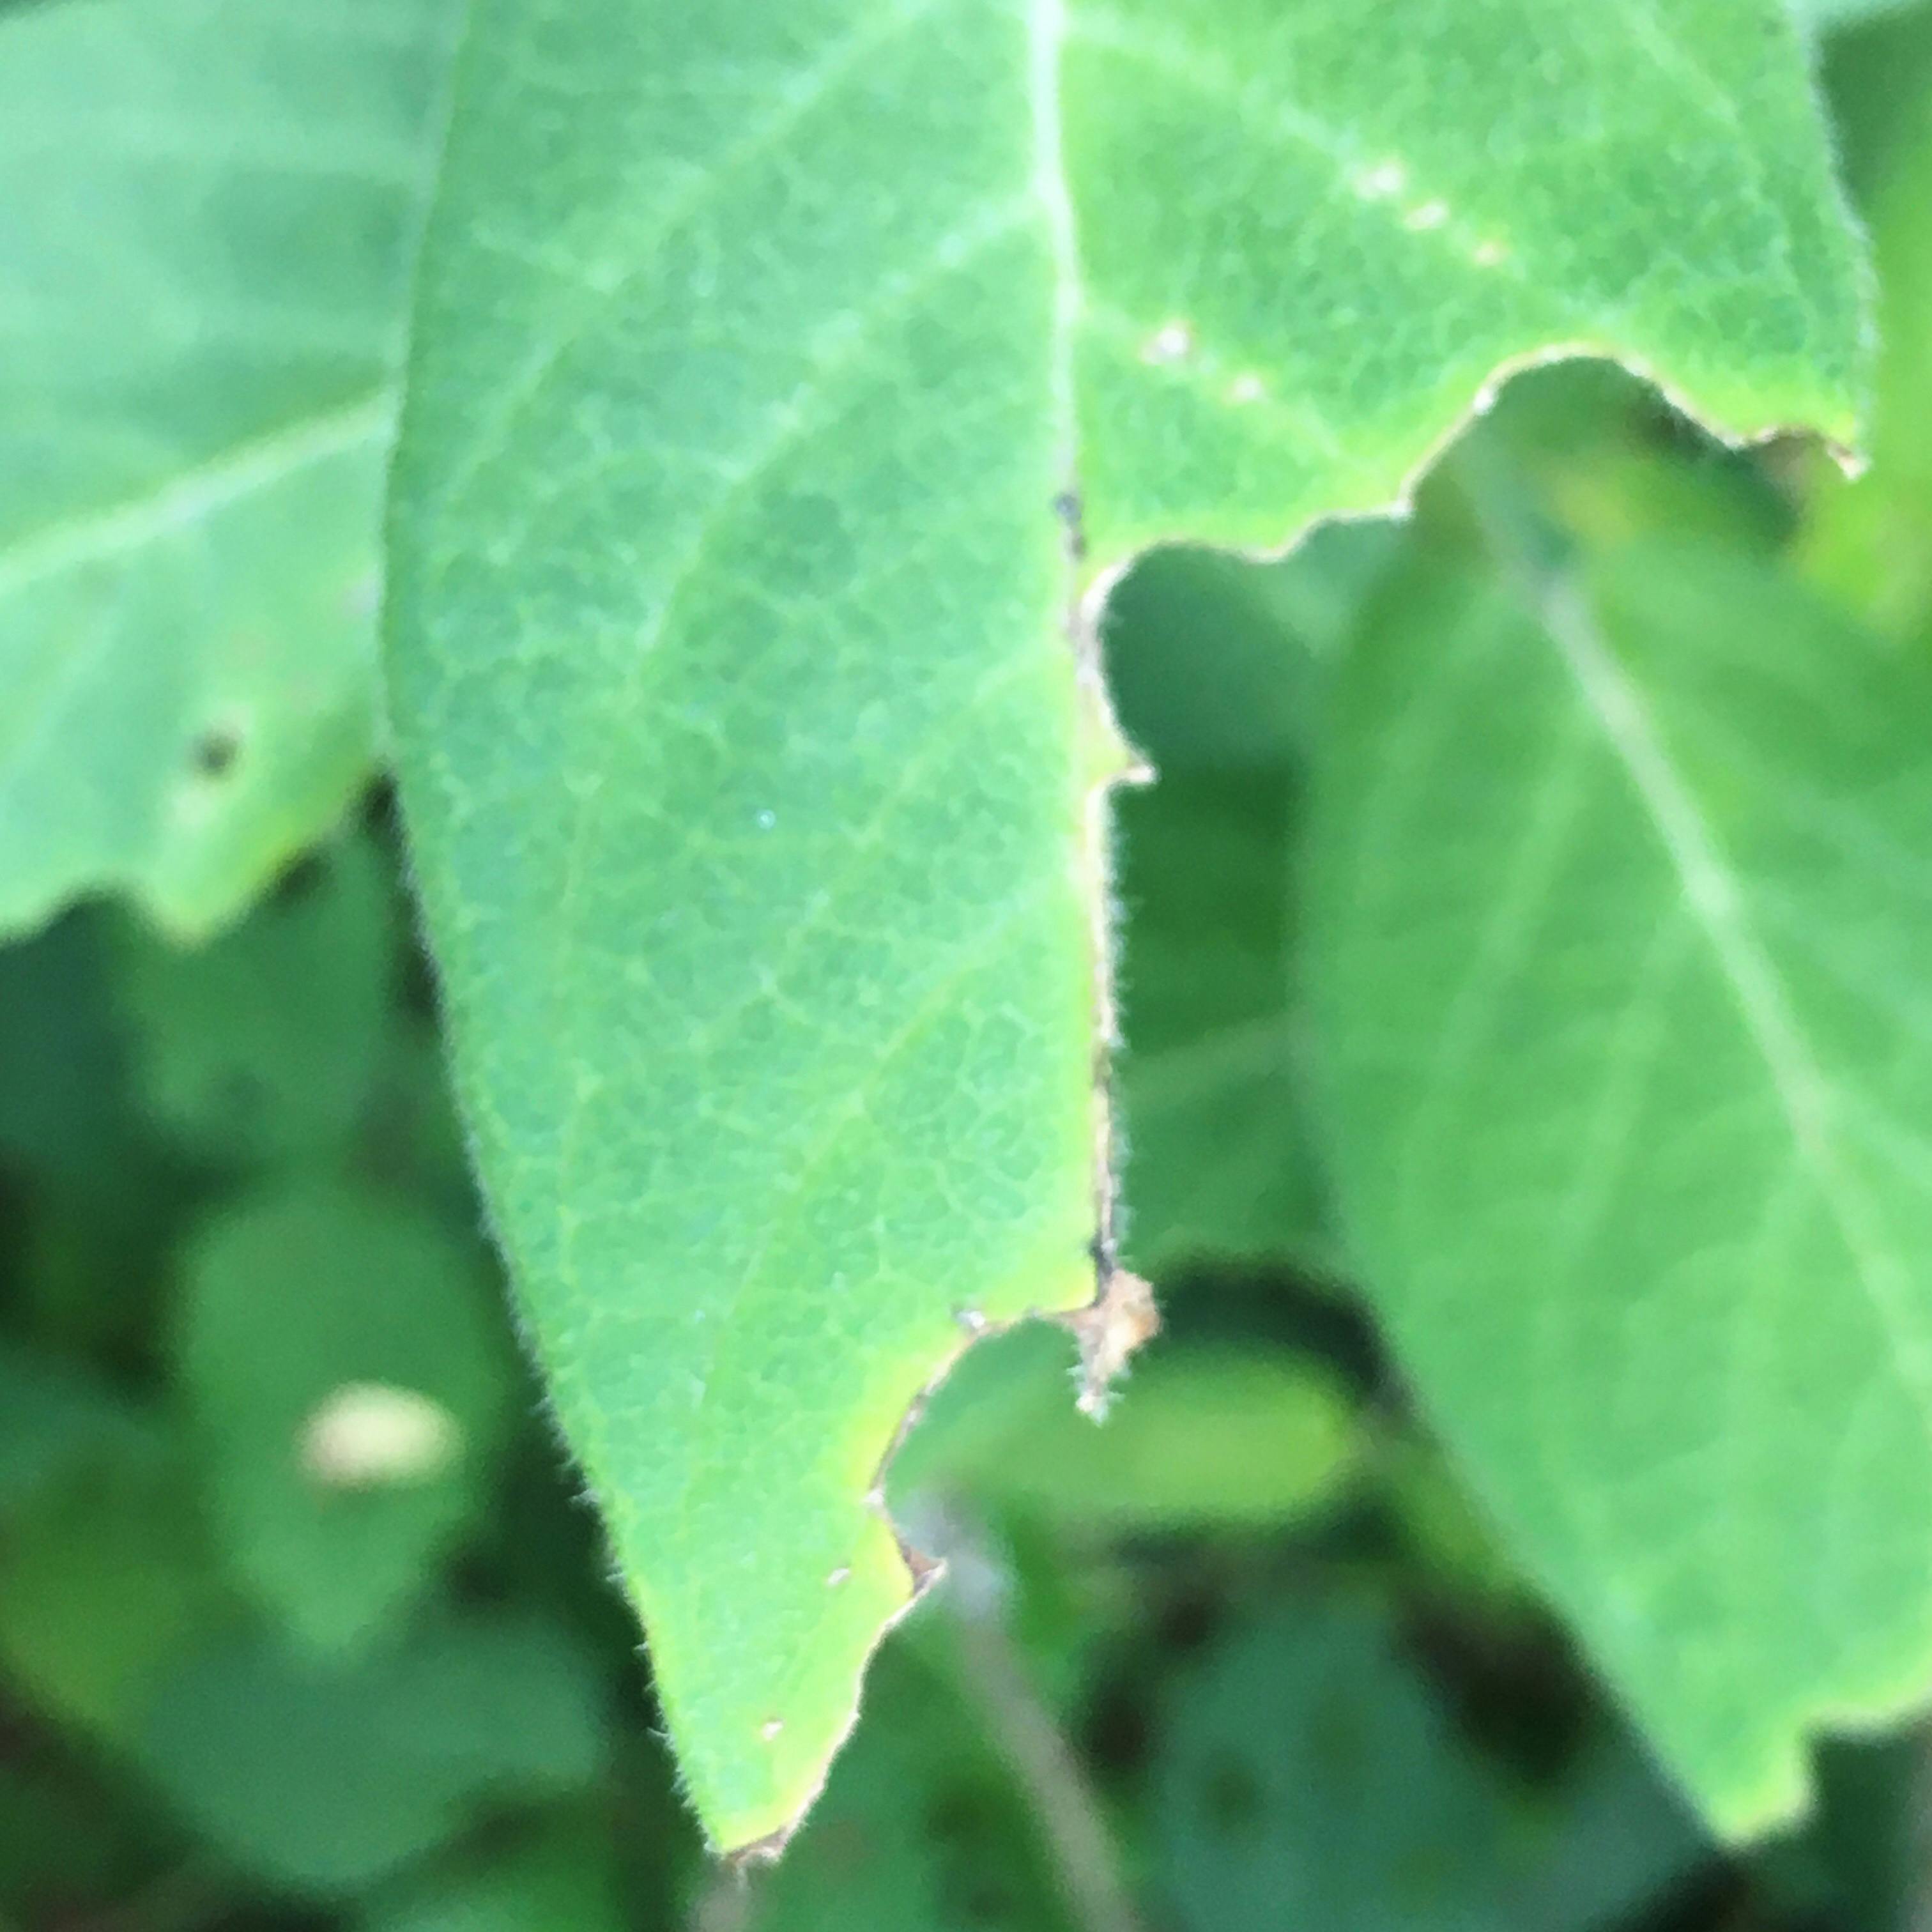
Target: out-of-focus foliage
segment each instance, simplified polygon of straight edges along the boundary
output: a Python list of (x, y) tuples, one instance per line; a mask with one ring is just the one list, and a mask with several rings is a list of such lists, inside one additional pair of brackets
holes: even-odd
[(1831, 47), (1828, 66), (1842, 98), (1858, 105), (1844, 119), (1845, 166), (1871, 231), (1879, 260), (1880, 354), (1876, 404), (1871, 419), (1870, 470), (1855, 481), (1825, 476), (1798, 545), (1804, 573), (1835, 595), (1849, 609), (1895, 634), (1922, 632), (1932, 620), (1932, 557), (1924, 538), (1932, 514), (1932, 225), (1926, 220), (1932, 177), (1932, 12), (1917, 6), (1885, 10)]
[(1180, 1925), (1202, 1932), (1246, 1932), (1288, 1923), (1370, 1929), (1419, 1921), (1448, 1927), (1552, 1932), (1612, 1924), (1664, 1891), (1702, 1857), (1700, 1835), (1626, 1740), (1606, 1734), (1580, 1739), (1540, 1791), (1516, 1790), (1462, 1736), (1412, 1661), (1387, 1610), (1340, 1592), (1308, 1600), (1292, 1597), (1226, 1636), (1176, 1688), (1158, 1784), (1159, 1868)]
[(1306, 1053), (1288, 880), (1322, 667), (1342, 647), (1364, 598), (1400, 549), (1396, 530), (1380, 521), (1320, 530), (1288, 568), (1256, 569), (1214, 553), (1180, 550), (1154, 553), (1120, 586), (1108, 614), (1109, 668), (1122, 726), (1158, 774), (1158, 783), (1118, 796), (1119, 898), (1130, 914), (1120, 992), (1132, 1026), (1118, 1073), (1126, 1132), (1126, 1252), (1148, 1270), (1190, 1256), (1267, 1257), (1318, 1268), (1328, 1258), (1322, 1191), (1300, 1102)]
[(41, 1932), (1906, 1932), (1925, 1909), (1924, 1748), (1912, 1732), (1827, 1749), (1814, 1824), (1746, 1855), (1708, 1845), (1582, 1666), (1410, 1408), (1347, 1281), (1345, 1241), (1304, 1130), (1306, 1074), (1291, 899), (1308, 751), (1331, 672), (1424, 545), (1486, 581), (1498, 502), (1588, 555), (1657, 538), (1710, 542), (1844, 607), (1899, 653), (1928, 649), (1932, 502), (1919, 471), (1931, 358), (1914, 264), (1932, 256), (1932, 197), (1923, 196), (1932, 8), (1880, 16), (1827, 44), (1850, 173), (1877, 232), (1894, 333), (1871, 472), (1846, 486), (1796, 450), (1717, 452), (1630, 381), (1582, 366), (1527, 378), (1424, 497), (1414, 525), (1336, 529), (1279, 566), (1159, 555), (1125, 585), (1108, 638), (1124, 719), (1164, 778), (1124, 802), (1120, 875), (1130, 1246), (1159, 1277), (1169, 1323), (1100, 1426), (1069, 1408), (1070, 1346), (1042, 1327), (988, 1342), (934, 1396), (883, 1484), (902, 1533), (946, 1569), (875, 1660), (862, 1724), (776, 1870), (714, 1870), (675, 1789), (628, 1614), (512, 1334), (442, 1078), (428, 970), (413, 942), (384, 792), (205, 945), (183, 949), (123, 902), (92, 902), (0, 952), (0, 1928)]
[(411, 271), (460, 8), (448, 0), (393, 0), (377, 7), (256, 0), (247, 5), (51, 4), (12, 9), (0, 62), (0, 933), (21, 932), (86, 890), (122, 890), (178, 936), (209, 934), (332, 820), (366, 778), (377, 737), (372, 679), (380, 580), (376, 544)]

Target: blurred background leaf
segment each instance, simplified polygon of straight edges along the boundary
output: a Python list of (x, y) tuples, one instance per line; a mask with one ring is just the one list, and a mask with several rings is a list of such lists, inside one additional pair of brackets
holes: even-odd
[(1342, 1595), (1283, 1609), (1227, 1635), (1180, 1686), (1162, 1744), (1154, 1801), (1160, 1878), (1180, 1927), (1227, 1932), (1298, 1924), (1360, 1932), (1422, 1924), (1465, 1932), (1574, 1932), (1615, 1922), (1682, 1876), (1706, 1853), (1700, 1833), (1624, 1740), (1592, 1740), (1534, 1795), (1516, 1790), (1454, 1729), (1448, 1712), (1401, 1652), (1390, 1618), (1372, 1604)]
[(1177, 548), (1151, 554), (1127, 576), (1108, 608), (1107, 668), (1122, 726), (1159, 777), (1157, 783), (1117, 794), (1117, 898), (1125, 915), (1118, 978), (1125, 1048), (1116, 1069), (1126, 1158), (1123, 1192), (1127, 1258), (1145, 1270), (1198, 1258), (1292, 1261), (1311, 1267), (1336, 1264), (1322, 1186), (1307, 1144), (1300, 1094), (1302, 1028), (1292, 993), (1295, 971), (1289, 883), (1304, 774), (1324, 664), (1342, 646), (1367, 594), (1391, 563), (1400, 539), (1392, 525), (1377, 521), (1324, 529), (1285, 562), (1258, 568), (1213, 553)]
[(361, 1932), (623, 1932), (628, 1922), (611, 1850), (596, 1831), (552, 1826), (502, 1852), (478, 1860), (476, 1866), (414, 1885), (394, 1898), (378, 1904), (361, 1922)]
[(1922, 636), (1932, 616), (1932, 14), (1922, 6), (1882, 10), (1832, 49), (1827, 71), (1846, 132), (1846, 165), (1871, 233), (1879, 276), (1880, 355), (1869, 442), (1870, 468), (1853, 481), (1819, 465), (1811, 518), (1798, 545), (1798, 567), (1858, 614), (1896, 634)]
[(994, 1739), (946, 1644), (909, 1630), (890, 1639), (878, 1660), (879, 1724), (869, 1728), (866, 1749), (848, 1750), (835, 1764), (828, 1787), (788, 1854), (758, 1884), (746, 1922), (757, 1932), (840, 1932), (850, 1925), (890, 1925), (913, 1932), (980, 1926), (996, 1932), (1074, 1932), (1037, 1820)]
[(1070, 1399), (1079, 1386), (1078, 1355), (1070, 1334), (1030, 1324), (970, 1351), (936, 1394), (890, 1467), (887, 1492), (898, 1520), (916, 1525), (921, 1508), (963, 1497), (973, 1508), (1045, 1516), (1071, 1534), (1276, 1525), (1316, 1510), (1346, 1490), (1361, 1444), (1354, 1405), (1330, 1373), (1301, 1354), (1256, 1346), (1174, 1348), (1157, 1340), (1138, 1355), (1101, 1421), (1080, 1412)]
[(164, 1441), (104, 1461), (46, 1493), (9, 1528), (0, 1577), (0, 1649), (20, 1693), (44, 1714), (121, 1747), (135, 1735), (147, 1702), (182, 1649), (227, 1618), (232, 1600), (217, 1570), (196, 1498), (176, 1447)]
[(182, 1146), (207, 1160), (268, 1160), (324, 1153), (344, 1143), (367, 1102), (386, 1048), (398, 968), (396, 937), (401, 916), (390, 869), (366, 838), (338, 842), (312, 854), (237, 926), (198, 952), (187, 952), (129, 921), (117, 933), (122, 1014), (135, 1046), (135, 1078), (149, 1114)]
[(0, 684), (10, 694), (0, 763), (0, 934), (28, 930), (84, 890), (117, 887), (177, 934), (202, 936), (240, 910), (286, 861), (338, 817), (366, 777), (375, 745), (376, 539), (408, 285), (458, 10), (448, 0), (362, 0), (326, 10), (302, 1), (92, 0), (10, 14), (0, 70), (0, 271), (10, 290), (0, 324)]
[(302, 1180), (227, 1209), (204, 1231), (185, 1259), (178, 1382), (203, 1458), (214, 1526), (236, 1570), (288, 1630), (322, 1649), (344, 1648), (368, 1636), (422, 1592), (484, 1501), (512, 1384), (508, 1352), (484, 1296), (488, 1285), (476, 1254), (418, 1208), (338, 1183)]
[(606, 1749), (596, 1679), (574, 1648), (556, 1630), (517, 1618), (430, 1618), (395, 1643), (345, 1664), (301, 1657), (262, 1633), (233, 1634), (185, 1654), (155, 1693), (140, 1732), (138, 1754), (158, 1790), (227, 1858), (267, 1880), (326, 1894), (363, 1886), (440, 1844), (490, 1809), (581, 1790), (596, 1778)]

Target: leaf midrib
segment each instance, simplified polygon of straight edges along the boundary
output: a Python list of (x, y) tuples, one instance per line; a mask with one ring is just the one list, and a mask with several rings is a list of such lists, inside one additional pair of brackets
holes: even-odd
[(1832, 1086), (1809, 1044), (1771, 956), (1752, 925), (1740, 874), (1672, 760), (1634, 681), (1615, 658), (1580, 586), (1565, 578), (1546, 583), (1540, 596), (1541, 627), (1570, 675), (1580, 699), (1630, 783), (1682, 890), (1684, 903), (1703, 938), (1766, 1070), (1802, 1164), (1845, 1244), (1861, 1291), (1889, 1340), (1924, 1426), (1932, 1434), (1932, 1363), (1900, 1290), (1906, 1285), (1857, 1177), (1847, 1170), (1834, 1146)]
[(290, 476), (390, 431), (394, 420), (398, 394), (386, 385), (344, 406), (298, 420), (264, 436), (232, 445), (206, 462), (177, 472), (150, 491), (42, 527), (21, 542), (0, 550), (0, 599), (13, 596), (70, 570), (112, 562), (197, 525), (224, 506), (272, 488)]
[[(1066, 171), (1060, 103), (1060, 62), (1067, 36), (1065, 0), (1028, 0), (1025, 13), (1028, 95), (1034, 140), (1031, 197), (1038, 204), (1052, 269), (1052, 306), (1047, 375), (1052, 437), (1065, 485), (1075, 488), (1077, 424), (1073, 356), (1082, 306), (1076, 218)], [(716, 1370), (717, 1352), (729, 1324), (723, 1320), (710, 1324), (711, 1342), (705, 1364), (694, 1377), (700, 1408)], [(732, 1306), (751, 1289), (765, 1269), (770, 1237), (742, 1273), (732, 1292)], [(1066, 622), (1076, 622), (1077, 584), (1070, 555), (1066, 571)], [(574, 1110), (564, 1140), (567, 1149), (574, 1147), (580, 1122), (581, 1106)], [(681, 1517), (688, 1516), (694, 1480), (688, 1478), (678, 1505)], [(572, 1272), (566, 1234), (564, 1270)], [(931, 11), (928, 6), (916, 10), (913, 19)], [(755, 474), (761, 466), (754, 464), (746, 473)]]
[(1075, 342), (1081, 319), (1082, 292), (1077, 224), (1067, 170), (1061, 101), (1061, 63), (1069, 32), (1065, 0), (1029, 0), (1028, 11), (1029, 96), (1034, 145), (1033, 186), (1042, 210), (1054, 281), (1048, 373), (1053, 437), (1059, 451), (1064, 483), (1070, 490), (1077, 487), (1077, 424), (1074, 364)]

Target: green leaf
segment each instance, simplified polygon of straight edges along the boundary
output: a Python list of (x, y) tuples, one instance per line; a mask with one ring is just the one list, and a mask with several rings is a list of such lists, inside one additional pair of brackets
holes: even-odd
[(125, 1456), (150, 1447), (140, 1412), (90, 1376), (57, 1359), (0, 1340), (0, 1514), (28, 1505), (51, 1484), (104, 1457)]
[(321, 12), (306, 0), (99, 0), (32, 8), (0, 22), (0, 278), (13, 292), (0, 325), (0, 686), (8, 694), (0, 750), (0, 933), (30, 926), (82, 891), (123, 889), (176, 933), (200, 935), (239, 909), (290, 855), (333, 820), (366, 774), (374, 742), (373, 667), (378, 506), (394, 410), (405, 291), (456, 8), (448, 0), (364, 0)]
[(0, 1564), (0, 1649), (9, 1677), (38, 1708), (64, 1722), (122, 1743), (134, 1734), (150, 1695), (175, 1665), (178, 1654), (232, 1611), (176, 1445), (142, 1442), (76, 1469), (71, 1478), (38, 1495), (31, 1514), (9, 1525), (5, 1562)]
[(117, 1898), (125, 1898), (159, 1864), (179, 1856), (148, 1814), (151, 1808), (95, 1776), (58, 1745), (37, 1738), (14, 1746), (0, 1764), (0, 1910), (21, 1916), (0, 1917), (0, 1926), (40, 1927), (96, 1918)]
[(155, 1120), (192, 1151), (214, 1160), (268, 1161), (340, 1148), (367, 1104), (382, 1052), (397, 972), (397, 909), (392, 878), (368, 839), (356, 838), (319, 851), (241, 924), (200, 950), (185, 950), (129, 922), (119, 932), (118, 990), (134, 1044), (137, 1083)]
[(79, 908), (24, 942), (0, 946), (0, 1186), (7, 1191), (14, 1319), (63, 1349), (98, 1349), (123, 1361), (151, 1346), (157, 1303), (168, 1288), (169, 1250), (191, 1205), (186, 1174), (142, 1113), (130, 1075), (131, 1043), (114, 996), (112, 921), (103, 907)]
[(1532, 1590), (1447, 1457), (1436, 1443), (1407, 1432), (1387, 1435), (1376, 1444), (1373, 1472), (1381, 1502), (1398, 1530), (1406, 1564), (1421, 1594), (1459, 1602), (1496, 1623), (1540, 1612)]
[(362, 1932), (624, 1932), (631, 1922), (623, 1913), (610, 1845), (602, 1834), (554, 1829), (478, 1870), (465, 1870), (429, 1884), (414, 1886), (402, 1898), (387, 1902), (357, 1922)]
[(598, 1), (561, 10), (480, 0), (426, 252), (392, 508), (390, 693), (408, 820), (484, 1177), (556, 1401), (651, 1636), (656, 1679), (696, 1807), (727, 1845), (788, 1828), (849, 1724), (866, 1654), (911, 1588), (890, 1529), (866, 1501), (904, 1412), (976, 1324), (1085, 1300), (1096, 1216), (1096, 784), (1120, 764), (1066, 629), (1077, 595), (1157, 538), (1282, 545), (1316, 514), (1385, 502), (1504, 364), (1557, 344), (1606, 349), (1657, 371), (1733, 433), (1802, 420), (1848, 439), (1855, 419), (1859, 286), (1796, 38), (1778, 0), (1701, 0), (1671, 9), (1426, 0), (1374, 16), (1310, 1), (814, 0), (697, 11)]
[(1778, 1840), (1767, 1847), (1759, 1861), (1774, 1882), (1784, 1880), (1785, 1894), (1779, 1901), (1788, 1911), (1806, 1901), (1792, 1894), (1808, 1882), (1813, 1896), (1828, 1898), (1835, 1915), (1858, 1932), (1903, 1932), (1922, 1894), (1924, 1862), (1922, 1840), (1923, 1739), (1914, 1727), (1883, 1737), (1836, 1740), (1820, 1753), (1816, 1766), (1817, 1802), (1814, 1816), (1801, 1838)]
[(244, 1202), (211, 1225), (190, 1253), (181, 1316), (180, 1376), (205, 1454), (212, 1516), (222, 1544), (259, 1599), (298, 1637), (325, 1649), (364, 1640), (419, 1594), (482, 1502), (509, 1388), (506, 1364), (473, 1252), (419, 1210), (347, 1186), (307, 1181)]
[(128, 1042), (114, 1010), (104, 919), (84, 910), (62, 920), (26, 942), (0, 946), (0, 1160), (37, 1183), (76, 1191), (98, 1190), (101, 1169), (126, 1168), (139, 1138), (136, 1108), (128, 1096)]
[(1354, 629), (1363, 602), (1391, 567), (1400, 549), (1401, 526), (1388, 518), (1324, 524), (1281, 561), (1258, 566), (1221, 552), (1186, 546), (1156, 549), (1139, 560), (1111, 593), (1104, 614), (1106, 670), (1114, 710), (1126, 735), (1165, 782), (1176, 772), (1248, 771), (1294, 764), (1312, 748), (1322, 664), (1340, 650)]
[(1872, 234), (1879, 272), (1880, 355), (1868, 470), (1855, 480), (1828, 474), (1802, 541), (1802, 565), (1817, 581), (1858, 614), (1892, 631), (1922, 632), (1932, 620), (1932, 11), (1916, 7), (1897, 19), (1875, 22), (1840, 62), (1834, 76), (1840, 114), (1858, 140), (1862, 211)]
[(917, 1525), (922, 1496), (1039, 1513), (1069, 1527), (1115, 1532), (1280, 1525), (1330, 1503), (1352, 1475), (1360, 1445), (1354, 1410), (1333, 1377), (1312, 1362), (1283, 1351), (1154, 1346), (1142, 1355), (1098, 1423), (1074, 1408), (1078, 1368), (1069, 1339), (1051, 1330), (1029, 1326), (973, 1351), (938, 1392), (892, 1462), (886, 1489), (896, 1516)]
[(1340, 1600), (1309, 1606), (1237, 1632), (1215, 1647), (1178, 1704), (1157, 1748), (1154, 1808), (1160, 1880), (1179, 1932), (1262, 1932), (1290, 1924), (1315, 1932), (1371, 1932), (1426, 1926), (1451, 1932), (1580, 1932), (1626, 1918), (1697, 1860), (1703, 1849), (1694, 1827), (1660, 1780), (1622, 1739), (1597, 1739), (1558, 1785), (1552, 1809), (1538, 1816), (1454, 1730), (1438, 1701), (1399, 1649), (1384, 1616)]
[(1343, 1214), (1402, 1361), (1510, 1547), (1576, 1628), (1673, 1769), (1725, 1832), (1766, 1827), (1802, 1804), (1808, 1730), (1894, 1713), (1932, 1688), (1932, 1552), (1912, 1530), (1932, 1513), (1932, 1324), (1927, 1320), (1926, 1014), (1918, 997), (1932, 882), (1932, 770), (1924, 754), (1932, 665), (1897, 653), (1749, 557), (1652, 542), (1515, 586), (1426, 556), (1390, 596), (1338, 680), (1313, 837), (1311, 963)]
[[(1874, 200), (1932, 125), (1932, 9), (1919, 0), (1900, 10), (1879, 13), (1852, 32), (1838, 37), (1820, 51), (1820, 74), (1833, 125), (1838, 167), (1854, 206), (1869, 220)], [(1879, 262), (1880, 298), (1884, 300), (1886, 266)], [(1873, 430), (1882, 433), (1883, 423), (1874, 422)], [(1880, 334), (1881, 359), (1886, 344)]]
[(1802, 22), (1815, 30), (1830, 32), (1870, 19), (1904, 10), (1912, 0), (1794, 0), (1794, 10)]
[(1123, 728), (1160, 778), (1118, 798), (1114, 896), (1124, 916), (1118, 976), (1124, 1047), (1116, 1075), (1124, 1144), (1122, 1238), (1130, 1264), (1149, 1272), (1202, 1257), (1328, 1261), (1330, 1238), (1300, 1106), (1301, 1024), (1292, 994), (1292, 914), (1286, 886), (1322, 662), (1351, 627), (1356, 608), (1391, 556), (1395, 529), (1380, 521), (1326, 529), (1283, 563), (1262, 568), (1209, 551), (1156, 552), (1131, 572), (1109, 602), (1106, 665)]
[(245, 1869), (303, 1889), (326, 1894), (361, 1886), (448, 1839), (486, 1808), (580, 1789), (598, 1775), (605, 1747), (598, 1688), (578, 1652), (553, 1627), (507, 1617), (433, 1620), (402, 1642), (345, 1667), (292, 1654), (260, 1636), (236, 1634), (186, 1658), (156, 1696), (144, 1726), (141, 1758), (154, 1785), (212, 1844)]

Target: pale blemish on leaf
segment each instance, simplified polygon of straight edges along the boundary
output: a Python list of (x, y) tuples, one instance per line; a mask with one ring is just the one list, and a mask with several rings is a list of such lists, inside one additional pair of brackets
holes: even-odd
[(304, 1425), (298, 1448), (302, 1468), (312, 1480), (326, 1487), (346, 1490), (374, 1489), (430, 1480), (446, 1473), (460, 1456), (464, 1446), (461, 1426), (444, 1406), (421, 1391), (382, 1384), (358, 1382), (341, 1385), (320, 1404)]
[(1353, 191), (1362, 200), (1373, 201), (1388, 199), (1400, 194), (1407, 185), (1408, 170), (1400, 161), (1388, 158), (1360, 171), (1350, 182)]
[(1146, 340), (1141, 350), (1141, 359), (1152, 366), (1181, 362), (1191, 353), (1194, 347), (1194, 334), (1186, 322), (1172, 321), (1165, 324)]

